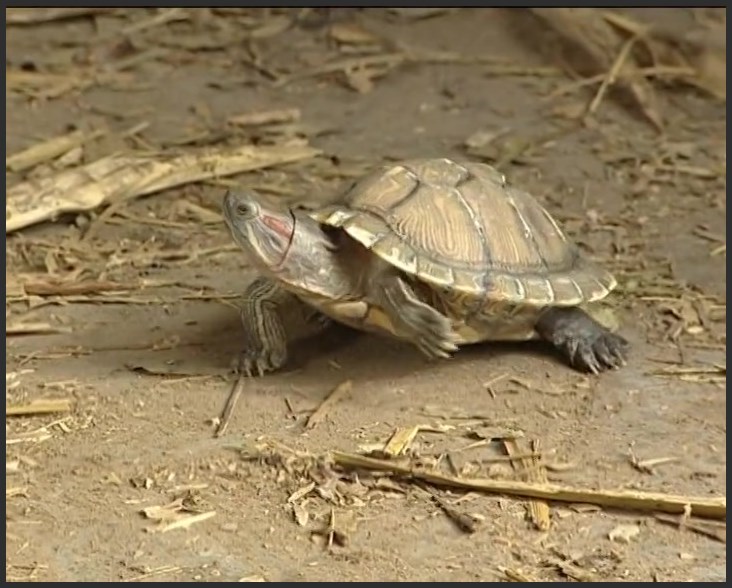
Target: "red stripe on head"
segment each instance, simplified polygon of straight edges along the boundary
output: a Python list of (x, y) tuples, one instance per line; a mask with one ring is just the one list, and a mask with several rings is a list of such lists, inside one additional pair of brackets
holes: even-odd
[(263, 214), (261, 218), (262, 222), (269, 228), (288, 240), (291, 238), (294, 228), (293, 222), (287, 222), (291, 219), (284, 219), (278, 216), (276, 217)]

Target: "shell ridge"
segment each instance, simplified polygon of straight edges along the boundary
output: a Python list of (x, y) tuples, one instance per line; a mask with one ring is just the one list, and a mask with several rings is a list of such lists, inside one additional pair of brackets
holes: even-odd
[(524, 231), (524, 237), (530, 239), (533, 246), (541, 261), (541, 265), (546, 270), (548, 270), (548, 265), (544, 257), (541, 253), (541, 250), (534, 234), (534, 233), (518, 207), (516, 202), (512, 195), (508, 194), (506, 197), (508, 202)]

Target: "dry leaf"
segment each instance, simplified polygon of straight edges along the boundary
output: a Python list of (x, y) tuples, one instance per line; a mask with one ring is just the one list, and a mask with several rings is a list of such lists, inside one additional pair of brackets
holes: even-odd
[(258, 126), (276, 124), (290, 123), (299, 121), (301, 116), (301, 111), (297, 108), (287, 108), (248, 113), (234, 116), (228, 119), (228, 123), (239, 126)]
[(147, 518), (158, 521), (163, 521), (174, 520), (179, 517), (180, 512), (184, 509), (182, 498), (179, 498), (166, 505), (156, 505), (144, 508), (141, 511)]
[(308, 494), (314, 489), (316, 485), (315, 482), (311, 482), (303, 487), (297, 490), (290, 495), (287, 500), (288, 503), (295, 503)]
[(201, 522), (215, 516), (216, 512), (212, 511), (200, 513), (188, 514), (188, 508), (185, 504), (187, 497), (180, 497), (166, 505), (146, 507), (140, 511), (148, 518), (159, 522), (156, 526), (146, 529), (147, 532), (154, 533), (162, 533), (176, 529), (186, 528), (196, 523)]
[(568, 120), (579, 120), (583, 118), (587, 107), (585, 103), (577, 101), (557, 105), (551, 109), (551, 115)]
[(510, 129), (504, 127), (504, 128), (493, 130), (479, 130), (470, 135), (465, 141), (465, 146), (470, 149), (480, 149), (486, 147), (500, 137), (508, 133)]
[(349, 87), (361, 94), (369, 93), (374, 88), (373, 79), (373, 73), (364, 68), (353, 70), (345, 72), (346, 81)]
[(27, 25), (46, 22), (79, 18), (116, 10), (116, 8), (81, 8), (60, 7), (56, 8), (6, 8), (6, 24)]
[(381, 40), (375, 35), (355, 24), (349, 23), (337, 23), (332, 25), (329, 31), (331, 38), (340, 43), (349, 44), (378, 44)]
[(297, 524), (303, 527), (307, 526), (309, 519), (309, 513), (307, 509), (299, 503), (296, 503), (292, 505), (294, 517)]
[(147, 531), (153, 533), (157, 532), (162, 533), (177, 529), (185, 529), (192, 525), (203, 521), (213, 517), (217, 513), (214, 511), (181, 516), (175, 520), (165, 525), (148, 528)]
[(416, 7), (414, 8), (388, 8), (388, 11), (406, 19), (417, 20), (435, 17), (457, 10), (456, 8), (443, 7), (429, 8), (420, 8)]

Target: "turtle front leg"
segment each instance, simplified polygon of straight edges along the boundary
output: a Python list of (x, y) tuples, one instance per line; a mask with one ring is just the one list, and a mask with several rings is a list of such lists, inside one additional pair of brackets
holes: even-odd
[(457, 348), (451, 320), (434, 308), (420, 300), (407, 282), (397, 275), (386, 275), (372, 282), (372, 297), (387, 315), (401, 337), (412, 342), (426, 355), (431, 358), (448, 358)]
[(269, 279), (262, 277), (251, 283), (245, 292), (241, 312), (241, 319), (245, 334), (245, 348), (238, 359), (237, 371), (245, 376), (262, 375), (267, 372), (274, 371), (285, 365), (288, 355), (288, 339), (281, 317), (283, 305), (295, 302), (300, 304), (296, 297)]
[(556, 307), (545, 310), (538, 319), (535, 328), (540, 337), (554, 345), (570, 363), (575, 368), (596, 374), (611, 368), (616, 368), (625, 364), (629, 344), (624, 338), (611, 332), (578, 307)]

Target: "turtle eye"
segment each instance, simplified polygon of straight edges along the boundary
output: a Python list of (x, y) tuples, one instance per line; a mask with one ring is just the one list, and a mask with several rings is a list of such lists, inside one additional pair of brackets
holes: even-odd
[(236, 211), (238, 216), (245, 219), (250, 219), (255, 217), (257, 211), (255, 205), (250, 203), (239, 203), (236, 207)]

